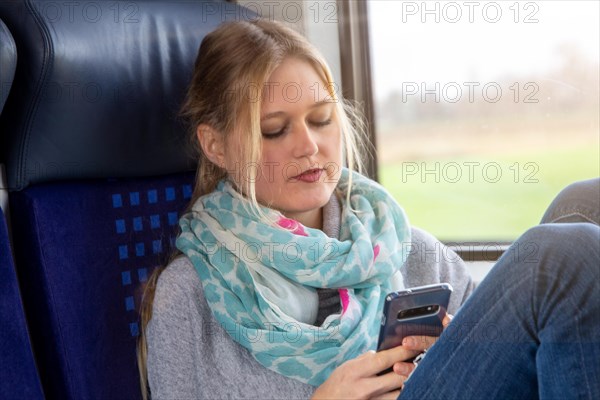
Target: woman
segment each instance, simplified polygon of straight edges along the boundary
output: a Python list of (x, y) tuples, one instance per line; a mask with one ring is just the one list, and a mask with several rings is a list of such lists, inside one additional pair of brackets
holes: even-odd
[[(460, 358), (471, 343), (486, 345), (490, 340), (472, 341), (464, 321), (499, 318), (498, 311), (482, 310), (478, 302), (496, 293), (499, 310), (514, 304), (497, 286), (509, 268), (497, 268), (494, 283), (483, 284), (453, 322), (441, 338), (407, 382), (415, 366), (406, 361), (433, 345), (436, 339), (422, 336), (391, 350), (374, 353), (383, 299), (389, 291), (435, 282), (449, 282), (455, 288), (448, 310), (453, 314), (474, 289), (462, 261), (425, 232), (410, 227), (403, 211), (382, 187), (351, 170), (359, 170), (360, 122), (335, 91), (330, 71), (319, 53), (300, 35), (271, 21), (226, 23), (203, 39), (184, 108), (201, 152), (197, 183), (189, 211), (181, 219), (177, 247), (182, 253), (149, 280), (143, 317), (144, 337), (140, 343), (140, 363), (143, 388), (147, 372), (152, 398), (397, 398), (403, 385), (402, 397), (430, 387), (427, 381), (435, 378), (435, 392), (426, 396), (447, 396), (446, 390), (436, 390), (463, 370), (467, 377), (480, 367)], [(576, 230), (579, 240), (595, 240), (598, 231), (564, 224), (570, 228), (551, 237), (561, 237)], [(526, 332), (527, 315), (505, 320), (505, 324), (520, 323)], [(529, 261), (518, 255), (508, 264), (515, 269)], [(534, 231), (525, 239), (537, 245), (538, 235), (551, 233)], [(470, 395), (470, 389), (453, 389), (454, 396)], [(443, 374), (436, 370), (442, 365), (455, 365)], [(536, 279), (543, 272), (518, 272)], [(495, 361), (496, 353), (478, 355)], [(479, 379), (465, 382), (483, 387)], [(530, 339), (519, 334), (516, 343)], [(597, 297), (590, 310), (598, 310)], [(507, 350), (494, 345), (501, 355)], [(379, 374), (392, 366), (393, 372)], [(548, 236), (543, 243), (556, 241)], [(536, 263), (544, 267), (553, 263)], [(531, 306), (528, 298), (521, 301)]]

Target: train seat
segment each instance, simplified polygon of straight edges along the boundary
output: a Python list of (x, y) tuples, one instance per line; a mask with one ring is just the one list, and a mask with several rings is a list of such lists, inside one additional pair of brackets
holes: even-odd
[(0, 2), (0, 16), (14, 37), (19, 57), (13, 86), (0, 119), (0, 162), (6, 165), (15, 263), (19, 276), (25, 276), (20, 288), (44, 395), (49, 398), (80, 399), (130, 399), (141, 398), (135, 354), (141, 287), (156, 265), (166, 262), (175, 235), (178, 218), (193, 193), (195, 163), (185, 128), (176, 115), (185, 92), (200, 42), (205, 35), (225, 20), (251, 16), (237, 5), (223, 1), (64, 2), (29, 0)]
[[(4, 178), (0, 175), (0, 204), (2, 208), (0, 215), (0, 398), (5, 399), (25, 398), (30, 399), (43, 399), (42, 389), (33, 354), (12, 254), (10, 240), (4, 210), (6, 206), (4, 202), (5, 197)], [(17, 58), (16, 47), (11, 35), (4, 23), (0, 19), (0, 114), (12, 85)]]

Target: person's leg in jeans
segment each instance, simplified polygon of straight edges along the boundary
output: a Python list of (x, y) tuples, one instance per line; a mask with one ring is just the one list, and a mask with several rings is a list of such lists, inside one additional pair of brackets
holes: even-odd
[(540, 223), (581, 222), (590, 222), (600, 226), (600, 178), (596, 178), (588, 180), (576, 182), (563, 189), (553, 201), (546, 211)]
[(600, 227), (589, 223), (542, 224), (529, 230), (513, 244), (459, 311), (452, 322), (413, 373), (401, 393), (399, 399), (472, 399), (547, 398), (600, 398)]

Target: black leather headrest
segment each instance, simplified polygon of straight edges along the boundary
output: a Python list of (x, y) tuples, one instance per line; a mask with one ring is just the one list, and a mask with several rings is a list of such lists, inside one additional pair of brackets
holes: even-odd
[(176, 116), (189, 81), (200, 42), (207, 33), (226, 20), (256, 18), (251, 12), (234, 4), (220, 1), (88, 1), (68, 2), (19, 0), (0, 2), (0, 15), (13, 35), (19, 56), (13, 87), (0, 120), (0, 161), (6, 162), (9, 190), (20, 190), (34, 183), (76, 178), (130, 177), (159, 175), (189, 170), (194, 168), (185, 128)]
[(17, 59), (16, 47), (13, 38), (5, 24), (0, 19), (0, 113), (1, 113), (13, 82)]

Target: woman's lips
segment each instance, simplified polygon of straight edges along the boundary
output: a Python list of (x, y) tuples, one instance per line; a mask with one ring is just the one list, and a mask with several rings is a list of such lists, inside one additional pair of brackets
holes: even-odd
[(308, 170), (303, 173), (296, 176), (291, 179), (295, 180), (311, 183), (319, 180), (323, 172), (323, 169), (310, 169), (312, 170)]

